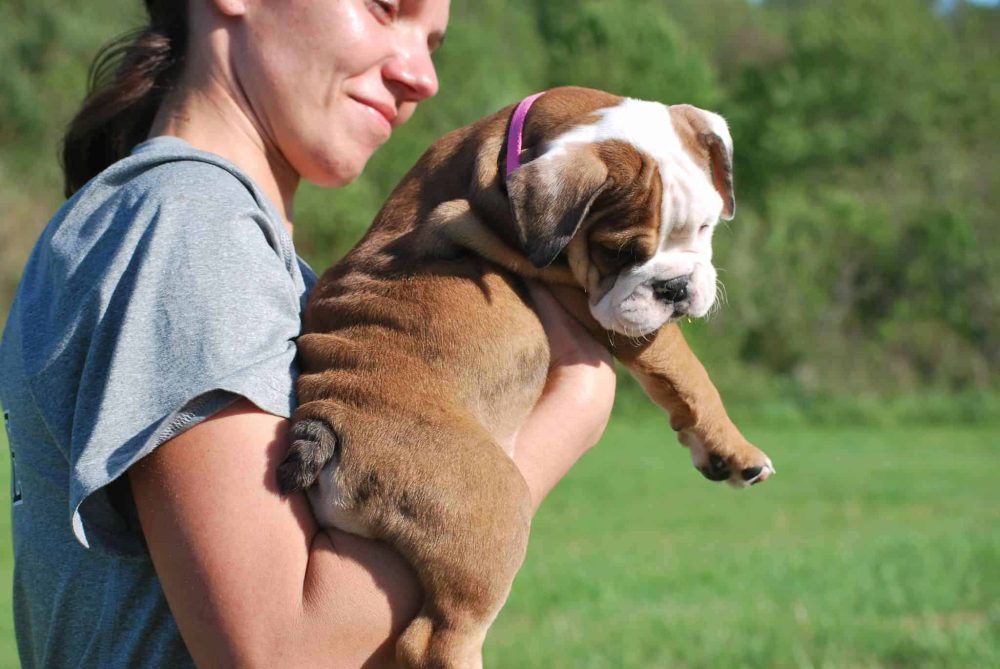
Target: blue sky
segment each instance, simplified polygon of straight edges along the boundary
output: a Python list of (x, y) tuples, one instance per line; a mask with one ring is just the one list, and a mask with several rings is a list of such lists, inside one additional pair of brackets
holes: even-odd
[[(995, 6), (1000, 4), (1000, 0), (963, 0), (971, 4), (985, 6)], [(953, 7), (957, 4), (958, 0), (939, 0), (939, 5), (944, 9), (949, 9)]]

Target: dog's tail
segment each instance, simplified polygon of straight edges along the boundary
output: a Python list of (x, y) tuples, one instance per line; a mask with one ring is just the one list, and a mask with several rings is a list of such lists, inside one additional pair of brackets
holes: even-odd
[(315, 482), (323, 468), (336, 454), (338, 439), (329, 424), (322, 420), (314, 419), (303, 419), (295, 422), (291, 429), (291, 443), (288, 453), (278, 469), (277, 475), (280, 493), (285, 494), (306, 489)]

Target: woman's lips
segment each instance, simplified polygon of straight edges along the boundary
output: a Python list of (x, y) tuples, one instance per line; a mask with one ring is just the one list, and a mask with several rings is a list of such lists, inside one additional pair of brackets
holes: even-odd
[(354, 98), (356, 102), (364, 106), (369, 113), (376, 119), (379, 124), (383, 126), (387, 134), (391, 134), (393, 123), (397, 115), (397, 111), (394, 105), (384, 103), (379, 101), (362, 98)]

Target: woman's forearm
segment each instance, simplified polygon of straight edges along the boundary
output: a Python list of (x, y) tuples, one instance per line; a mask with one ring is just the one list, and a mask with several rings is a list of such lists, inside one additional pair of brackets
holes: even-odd
[(531, 416), (518, 434), (513, 458), (525, 479), (531, 492), (533, 505), (536, 510), (547, 495), (584, 453), (597, 443), (606, 425), (614, 392), (614, 371), (609, 364), (601, 367), (580, 369), (572, 366), (560, 369), (550, 376), (546, 389)]

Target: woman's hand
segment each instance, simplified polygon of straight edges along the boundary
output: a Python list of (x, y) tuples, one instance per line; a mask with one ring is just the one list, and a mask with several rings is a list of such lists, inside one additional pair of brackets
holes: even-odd
[(615, 390), (615, 376), (611, 353), (601, 345), (561, 306), (547, 289), (540, 285), (528, 282), (536, 309), (548, 336), (552, 356), (547, 384), (535, 408), (518, 435), (513, 458), (528, 484), (536, 510), (547, 494), (581, 456), (598, 442), (607, 424), (613, 403)]

